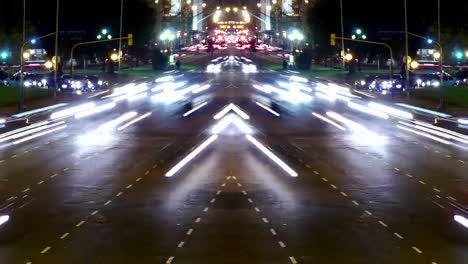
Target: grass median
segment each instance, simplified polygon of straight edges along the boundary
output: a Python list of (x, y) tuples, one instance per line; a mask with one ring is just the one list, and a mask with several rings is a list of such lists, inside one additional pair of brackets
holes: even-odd
[[(461, 107), (468, 107), (468, 85), (464, 85), (460, 86), (452, 87), (454, 86), (444, 87), (444, 100), (446, 104)], [(440, 89), (434, 88), (426, 88), (424, 89), (417, 89), (412, 91), (411, 94), (412, 97), (430, 100), (435, 101), (439, 101), (441, 92)]]
[[(19, 98), (19, 87), (12, 86), (8, 86), (0, 85), (0, 106), (12, 106), (17, 105)], [(24, 93), (25, 97), (25, 101), (52, 96), (54, 91), (48, 89), (34, 88), (25, 88)]]

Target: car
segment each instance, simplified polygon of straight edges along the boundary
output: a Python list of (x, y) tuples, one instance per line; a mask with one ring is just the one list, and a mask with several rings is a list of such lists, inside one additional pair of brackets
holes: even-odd
[[(431, 74), (426, 74), (418, 75), (414, 77), (415, 81), (411, 83), (414, 88), (436, 88), (440, 86), (440, 74), (438, 73), (433, 73)], [(444, 72), (443, 82), (444, 86), (455, 86), (459, 84), (458, 80), (454, 77), (449, 74)]]
[(108, 82), (103, 80), (96, 76), (81, 75), (77, 75), (63, 74), (59, 80), (59, 91), (64, 92), (70, 92), (80, 94), (91, 92), (98, 89), (102, 89), (108, 87)]
[(396, 92), (404, 90), (404, 81), (401, 75), (397, 74), (393, 74), (390, 79), (390, 75), (380, 75), (368, 76), (367, 78), (360, 80), (355, 83), (355, 87), (359, 89), (367, 89), (373, 92), (383, 94), (387, 94)]
[(454, 76), (456, 79), (457, 86), (458, 85), (463, 85), (461, 84), (468, 85), (468, 70), (462, 70), (455, 73)]
[(8, 85), (10, 84), (9, 80), (9, 76), (8, 72), (4, 71), (5, 70), (0, 70), (0, 84), (4, 85)]

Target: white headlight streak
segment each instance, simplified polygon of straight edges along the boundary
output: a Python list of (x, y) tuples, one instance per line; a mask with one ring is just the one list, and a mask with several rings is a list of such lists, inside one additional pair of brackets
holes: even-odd
[(125, 124), (117, 129), (119, 131), (121, 131), (138, 122), (139, 122), (144, 119), (148, 117), (153, 113), (149, 112), (145, 114), (136, 118)]
[(455, 221), (467, 228), (468, 228), (468, 219), (460, 215), (455, 215), (454, 218)]
[(65, 118), (66, 117), (71, 116), (83, 111), (89, 110), (95, 107), (95, 103), (88, 103), (84, 104), (76, 106), (59, 111), (52, 114), (50, 118), (53, 119)]
[(279, 158), (276, 155), (263, 145), (260, 142), (250, 135), (246, 135), (246, 139), (249, 141), (265, 154), (265, 155), (273, 161), (279, 166), (292, 177), (297, 177), (298, 175), (297, 173), (284, 162)]
[(167, 177), (171, 177), (173, 176), (181, 169), (199, 154), (205, 149), (218, 138), (218, 135), (212, 135), (204, 142), (199, 146), (183, 159), (172, 168), (164, 175)]
[(2, 225), (6, 223), (9, 219), (10, 217), (7, 215), (4, 215), (0, 216), (0, 225)]
[(398, 128), (406, 131), (411, 132), (415, 134), (423, 136), (427, 138), (429, 138), (441, 143), (449, 145), (452, 143), (448, 141), (434, 136), (427, 133), (415, 130), (401, 125), (397, 125)]
[(257, 105), (269, 112), (274, 115), (278, 117), (280, 117), (280, 114), (275, 111), (274, 110), (259, 102), (256, 102)]
[(197, 111), (202, 108), (208, 104), (208, 102), (203, 102), (203, 103), (195, 107), (183, 114), (183, 117), (186, 117)]
[(346, 131), (346, 128), (335, 122), (319, 114), (314, 112), (314, 113), (311, 114), (313, 115), (321, 120), (330, 124), (341, 130)]
[(232, 110), (242, 118), (246, 120), (250, 119), (249, 115), (248, 115), (237, 106), (236, 105), (231, 103), (213, 117), (216, 120), (218, 120), (225, 116), (228, 112)]
[(96, 107), (92, 109), (81, 112), (75, 115), (75, 119), (79, 119), (94, 115), (105, 111), (113, 109), (116, 105), (115, 101), (110, 103), (104, 104)]
[(389, 118), (388, 114), (385, 113), (374, 109), (369, 108), (369, 107), (352, 102), (348, 102), (348, 107), (367, 114), (375, 116), (380, 118), (387, 119)]
[(23, 143), (30, 140), (46, 135), (52, 133), (66, 128), (67, 126), (68, 125), (64, 125), (62, 126), (56, 127), (49, 130), (44, 131), (24, 138), (22, 138), (16, 141), (12, 142), (12, 144), (18, 144)]
[(392, 116), (396, 116), (402, 118), (409, 119), (413, 119), (413, 115), (411, 113), (403, 111), (402, 110), (391, 107), (384, 105), (372, 102), (371, 101), (368, 105), (370, 108), (378, 110), (386, 113)]

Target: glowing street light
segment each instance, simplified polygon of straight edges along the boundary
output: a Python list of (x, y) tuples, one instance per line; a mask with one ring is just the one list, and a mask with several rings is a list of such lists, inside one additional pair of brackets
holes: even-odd
[(459, 60), (462, 59), (463, 55), (464, 54), (460, 51), (456, 51), (455, 53), (455, 57)]
[(345, 60), (349, 62), (350, 61), (354, 58), (353, 57), (351, 53), (349, 53), (345, 55)]
[(419, 67), (419, 63), (417, 61), (413, 61), (410, 63), (410, 67), (413, 69), (417, 69)]
[(441, 57), (441, 53), (439, 52), (435, 52), (433, 55), (434, 59), (439, 60)]
[(107, 35), (108, 34), (108, 30), (106, 29), (102, 29), (101, 31), (102, 35)]
[(6, 60), (8, 57), (8, 52), (7, 51), (3, 51), (0, 53), (0, 57), (2, 60)]
[(361, 35), (362, 34), (362, 30), (360, 29), (356, 29), (356, 33), (357, 35)]
[(116, 53), (112, 53), (110, 57), (113, 62), (114, 60), (114, 62), (118, 60), (119, 59), (119, 55)]
[(49, 61), (45, 62), (44, 66), (48, 69), (51, 69), (53, 66), (53, 62), (52, 61)]
[(30, 58), (30, 53), (28, 52), (24, 52), (23, 54), (23, 58), (27, 60)]

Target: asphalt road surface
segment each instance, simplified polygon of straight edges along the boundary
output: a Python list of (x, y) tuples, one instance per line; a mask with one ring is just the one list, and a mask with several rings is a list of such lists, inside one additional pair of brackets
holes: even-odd
[[(226, 61), (217, 73), (204, 73), (209, 62), (200, 59), (201, 70), (177, 77), (184, 85), (209, 84), (209, 88), (199, 93), (192, 90), (180, 98), (165, 90), (158, 98), (143, 97), (130, 101), (121, 101), (111, 110), (77, 120), (72, 117), (61, 119), (65, 123), (56, 125), (57, 130), (22, 142), (3, 140), (5, 134), (0, 135), (1, 148), (0, 171), (0, 215), (10, 218), (0, 226), (0, 263), (256, 263), (385, 264), (396, 263), (459, 264), (468, 263), (468, 228), (454, 220), (455, 215), (468, 218), (468, 152), (461, 142), (445, 142), (409, 131), (396, 127), (410, 121), (395, 118), (383, 119), (347, 107), (346, 101), (321, 99), (310, 91), (297, 92), (291, 96), (277, 92), (283, 99), (273, 96), (274, 92), (253, 88), (277, 85), (276, 80), (289, 78), (269, 71), (245, 72), (240, 61)], [(169, 177), (165, 177), (170, 170), (196, 151), (197, 155)], [(234, 104), (219, 119), (212, 118), (230, 104)], [(98, 105), (108, 101), (104, 96), (90, 99)], [(138, 112), (123, 121), (117, 119), (133, 111)], [(275, 156), (264, 154), (265, 149)], [(225, 51), (224, 56), (235, 51)]]

